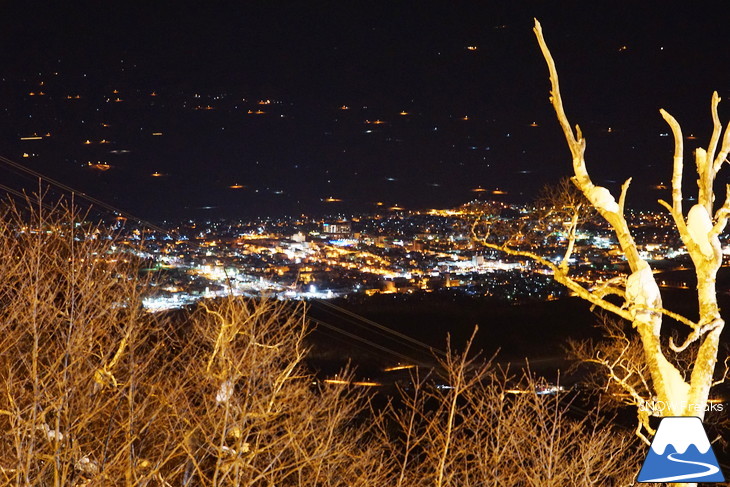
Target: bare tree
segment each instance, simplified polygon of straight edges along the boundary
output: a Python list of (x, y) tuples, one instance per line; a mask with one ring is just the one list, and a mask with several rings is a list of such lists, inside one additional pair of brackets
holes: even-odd
[[(610, 376), (637, 404), (647, 402), (654, 398), (666, 405), (664, 415), (693, 415), (703, 419), (710, 389), (713, 385), (720, 335), (724, 325), (717, 303), (716, 274), (722, 262), (722, 251), (718, 237), (725, 227), (730, 211), (730, 186), (722, 207), (715, 209), (713, 184), (730, 151), (730, 126), (723, 131), (717, 108), (720, 100), (716, 92), (712, 96), (711, 111), (714, 127), (707, 149), (697, 148), (695, 152), (698, 194), (696, 204), (685, 214), (682, 203), (683, 139), (679, 123), (663, 109), (659, 111), (671, 128), (675, 141), (674, 164), (672, 180), (672, 203), (659, 201), (669, 212), (683, 243), (693, 262), (698, 283), (697, 292), (699, 319), (695, 321), (665, 309), (660, 291), (649, 263), (641, 257), (624, 214), (624, 207), (630, 179), (623, 184), (618, 200), (607, 189), (592, 183), (585, 160), (586, 142), (579, 126), (571, 127), (564, 110), (555, 63), (543, 36), (540, 24), (536, 21), (534, 30), (549, 70), (551, 86), (551, 101), (571, 152), (574, 184), (611, 228), (630, 269), (630, 273), (590, 287), (572, 278), (564, 262), (558, 265), (536, 253), (494, 243), (478, 236), (483, 245), (501, 250), (509, 254), (529, 258), (550, 269), (555, 279), (584, 300), (632, 324), (638, 335), (641, 348), (641, 366), (646, 368), (648, 377), (640, 382), (641, 387), (626, 378), (633, 373), (624, 369), (621, 362), (603, 363)], [(687, 327), (686, 337), (678, 344), (672, 337), (663, 341), (662, 321), (665, 317), (673, 319)], [(675, 354), (689, 353), (694, 344), (696, 350), (687, 368), (679, 367)], [(642, 428), (653, 433), (645, 415), (639, 415)], [(606, 297), (614, 294), (622, 301), (619, 305)], [(475, 235), (479, 233), (479, 224), (474, 224)]]

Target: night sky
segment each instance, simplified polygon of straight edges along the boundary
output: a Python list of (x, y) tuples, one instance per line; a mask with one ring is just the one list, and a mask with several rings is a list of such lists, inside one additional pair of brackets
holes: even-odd
[[(570, 173), (569, 153), (548, 101), (548, 74), (532, 31), (533, 18), (538, 17), (557, 63), (568, 117), (581, 125), (588, 140), (587, 163), (595, 181), (615, 191), (628, 176), (634, 177), (628, 205), (658, 209), (656, 198), (669, 198), (668, 190), (651, 189), (671, 175), (672, 136), (657, 111), (663, 106), (683, 124), (688, 150), (708, 143), (711, 125), (709, 105), (713, 89), (730, 102), (730, 29), (722, 3), (614, 2), (531, 1), (477, 2), (177, 2), (62, 2), (52, 7), (22, 2), (4, 3), (0, 27), (0, 154), (121, 208), (149, 219), (370, 212), (396, 205), (410, 209), (456, 206), (477, 197), (529, 202), (538, 188)], [(16, 189), (36, 187), (32, 180), (0, 168), (0, 183)], [(721, 118), (730, 119), (730, 104), (720, 106)], [(108, 171), (88, 163), (108, 163)]]

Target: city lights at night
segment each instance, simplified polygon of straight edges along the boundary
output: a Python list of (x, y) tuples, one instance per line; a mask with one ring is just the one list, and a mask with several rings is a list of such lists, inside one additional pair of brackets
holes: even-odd
[(711, 3), (530, 1), (520, 2), (201, 2), (194, 4), (84, 2), (37, 7), (10, 1), (0, 17), (0, 427), (0, 485), (108, 485), (295, 486), (633, 485), (663, 417), (699, 417), (710, 441), (663, 443), (660, 478), (691, 479), (730, 472), (730, 351), (724, 319), (730, 306), (730, 176), (730, 50), (726, 18)]

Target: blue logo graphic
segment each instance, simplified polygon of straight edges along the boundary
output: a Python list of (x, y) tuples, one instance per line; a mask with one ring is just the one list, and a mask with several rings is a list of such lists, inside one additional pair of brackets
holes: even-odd
[(651, 445), (649, 452), (639, 474), (637, 481), (641, 483), (655, 482), (659, 483), (674, 482), (724, 482), (724, 478), (717, 461), (700, 419), (696, 417), (665, 417), (661, 421)]

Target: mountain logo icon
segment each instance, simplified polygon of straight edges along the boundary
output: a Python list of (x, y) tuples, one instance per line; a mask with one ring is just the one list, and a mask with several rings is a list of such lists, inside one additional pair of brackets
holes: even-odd
[(724, 482), (725, 480), (700, 419), (696, 417), (664, 417), (661, 421), (646, 458), (638, 476), (637, 481), (641, 483), (696, 482)]

